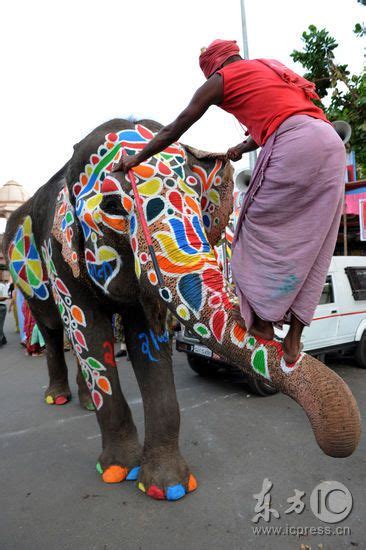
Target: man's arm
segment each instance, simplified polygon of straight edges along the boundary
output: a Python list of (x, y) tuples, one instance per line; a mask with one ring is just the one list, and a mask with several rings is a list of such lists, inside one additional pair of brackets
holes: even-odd
[(152, 156), (163, 150), (172, 143), (178, 140), (182, 134), (188, 130), (206, 111), (211, 105), (218, 104), (222, 101), (223, 91), (223, 84), (221, 75), (214, 75), (209, 79), (196, 91), (189, 104), (178, 116), (173, 122), (162, 128), (156, 136), (145, 146), (143, 150), (136, 155), (132, 156), (124, 157), (112, 168), (112, 173), (121, 170), (126, 172), (133, 167), (143, 162)]
[(237, 161), (241, 159), (243, 154), (256, 150), (260, 146), (252, 139), (254, 138), (250, 137), (248, 139), (231, 148), (227, 152), (227, 158), (233, 161)]

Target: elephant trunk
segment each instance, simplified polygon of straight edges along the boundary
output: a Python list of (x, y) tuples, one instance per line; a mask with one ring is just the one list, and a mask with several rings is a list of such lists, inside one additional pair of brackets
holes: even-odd
[[(226, 360), (247, 373), (269, 381), (273, 386), (299, 403), (305, 411), (310, 421), (317, 442), (325, 454), (334, 457), (346, 457), (352, 454), (357, 447), (360, 436), (360, 415), (355, 399), (345, 382), (334, 372), (312, 356), (302, 354), (295, 365), (290, 366), (285, 363), (281, 344), (277, 341), (266, 341), (251, 335), (236, 322), (232, 315), (233, 302), (235, 298), (228, 289), (224, 289), (224, 283), (221, 271), (210, 266), (210, 274), (216, 273), (215, 292), (211, 295), (208, 287), (206, 302), (200, 313), (188, 308), (188, 303), (199, 305), (202, 288), (197, 288), (197, 281), (192, 277), (187, 279), (187, 292), (184, 291), (184, 284), (177, 293), (171, 284), (168, 285), (170, 296), (168, 306), (186, 327), (190, 331), (196, 335), (204, 344)], [(160, 296), (165, 296), (160, 290)]]
[(289, 376), (285, 375), (279, 383), (278, 388), (301, 405), (305, 411), (310, 421), (317, 443), (326, 455), (340, 458), (349, 456), (356, 450), (360, 437), (360, 413), (356, 402), (348, 386), (338, 375), (316, 359), (308, 355), (304, 355), (299, 368)]
[(249, 334), (234, 318), (233, 309), (237, 307), (237, 298), (220, 271), (216, 258), (207, 238), (203, 224), (199, 189), (191, 176), (186, 182), (193, 181), (190, 187), (178, 176), (175, 182), (171, 180), (161, 181), (157, 197), (143, 183), (139, 187), (157, 260), (163, 276), (165, 287), (159, 287), (144, 235), (136, 213), (131, 214), (131, 242), (135, 257), (136, 272), (142, 286), (146, 286), (162, 299), (184, 326), (207, 346), (230, 363), (249, 373), (269, 382), (299, 403), (308, 415), (318, 444), (326, 454), (335, 457), (347, 457), (356, 449), (360, 435), (360, 417), (357, 405), (350, 390), (340, 377), (314, 358), (302, 353), (295, 364), (290, 365), (285, 362), (281, 343), (275, 340), (266, 341)]

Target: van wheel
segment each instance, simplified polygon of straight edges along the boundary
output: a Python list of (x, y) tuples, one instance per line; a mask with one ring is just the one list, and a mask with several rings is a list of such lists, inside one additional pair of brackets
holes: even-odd
[(261, 396), (263, 397), (276, 394), (279, 391), (271, 385), (255, 377), (248, 376), (247, 383), (250, 391), (255, 395)]
[(207, 359), (196, 356), (195, 355), (187, 354), (188, 363), (193, 371), (201, 376), (211, 376), (217, 372), (218, 368), (214, 363)]
[(359, 342), (358, 343), (355, 353), (355, 359), (357, 363), (357, 365), (361, 368), (366, 368), (366, 331), (364, 331)]

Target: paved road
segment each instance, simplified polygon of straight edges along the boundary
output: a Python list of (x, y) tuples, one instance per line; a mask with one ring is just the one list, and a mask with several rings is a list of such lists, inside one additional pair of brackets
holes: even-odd
[[(199, 481), (199, 490), (179, 502), (171, 503), (152, 500), (138, 491), (132, 482), (109, 486), (102, 483), (94, 468), (101, 444), (94, 413), (83, 412), (76, 399), (64, 407), (49, 407), (42, 402), (42, 394), (47, 383), (45, 359), (27, 358), (19, 345), (9, 315), (6, 328), (9, 344), (0, 350), (0, 445), (1, 451), (0, 474), (0, 549), (42, 550), (47, 549), (146, 550), (265, 549), (277, 550), (300, 549), (302, 543), (316, 550), (366, 548), (365, 521), (365, 435), (354, 457), (342, 460), (325, 457), (317, 447), (306, 417), (296, 403), (281, 395), (265, 398), (249, 396), (245, 387), (223, 375), (210, 380), (200, 378), (189, 369), (184, 354), (174, 354), (175, 377), (182, 414), (181, 449)], [(323, 480), (338, 480), (348, 487), (354, 498), (353, 512), (338, 526), (351, 528), (351, 534), (336, 536), (254, 535), (252, 520), (256, 502), (252, 495), (260, 491), (265, 477), (273, 482), (271, 505), (281, 516), (267, 524), (261, 519), (258, 525), (280, 527), (285, 531), (286, 526), (327, 527), (312, 515), (309, 505), (309, 496), (315, 486)], [(139, 431), (143, 432), (143, 416), (141, 400), (130, 364), (121, 359), (119, 370), (125, 393), (131, 405)], [(366, 399), (366, 372), (345, 364), (333, 366), (350, 385), (364, 414)], [(300, 514), (283, 514), (289, 504), (285, 501), (294, 494), (295, 489), (305, 491), (305, 510)], [(72, 358), (68, 353), (73, 392), (76, 396), (75, 369)]]

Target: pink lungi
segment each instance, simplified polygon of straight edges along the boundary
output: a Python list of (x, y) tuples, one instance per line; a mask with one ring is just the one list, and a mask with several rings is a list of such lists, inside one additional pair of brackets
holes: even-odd
[(249, 330), (253, 326), (253, 311), (262, 319), (278, 323), (289, 322), (293, 313), (305, 326), (310, 323), (319, 300), (335, 246), (342, 212), (344, 189), (345, 165), (345, 147), (330, 123), (304, 115), (296, 115), (287, 119), (270, 137), (260, 153), (238, 221), (233, 246), (232, 269), (242, 315)]

